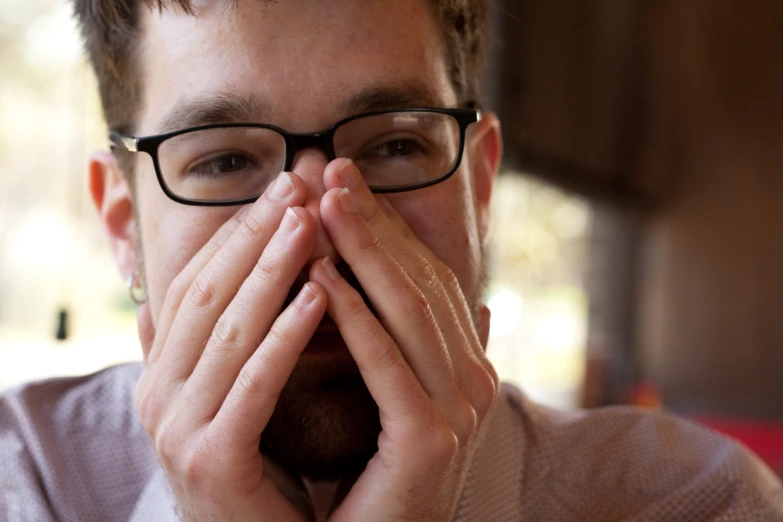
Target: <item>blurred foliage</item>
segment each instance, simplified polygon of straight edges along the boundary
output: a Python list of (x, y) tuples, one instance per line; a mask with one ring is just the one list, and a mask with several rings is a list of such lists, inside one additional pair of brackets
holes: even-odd
[(508, 172), (498, 177), (494, 188), (491, 218), (491, 279), (488, 300), (493, 317), (488, 352), (502, 379), (516, 384), (537, 400), (561, 407), (571, 407), (578, 403), (578, 393), (582, 382), (587, 326), (587, 298), (584, 286), (592, 214), (587, 203), (519, 173)]
[[(1, 0), (0, 5), (0, 365), (14, 376), (0, 375), (0, 383), (19, 380), (24, 376), (23, 347), (50, 345), (54, 349), (61, 347), (55, 341), (58, 312), (61, 307), (69, 308), (74, 340), (104, 339), (108, 345), (118, 335), (132, 335), (134, 328), (126, 319), (133, 316), (116, 304), (127, 299), (126, 292), (113, 264), (107, 243), (89, 199), (86, 170), (89, 152), (105, 147), (106, 141), (94, 79), (84, 59), (69, 2), (65, 0)], [(38, 355), (37, 366), (47, 368), (45, 352), (31, 351)], [(61, 364), (58, 371), (73, 367)]]

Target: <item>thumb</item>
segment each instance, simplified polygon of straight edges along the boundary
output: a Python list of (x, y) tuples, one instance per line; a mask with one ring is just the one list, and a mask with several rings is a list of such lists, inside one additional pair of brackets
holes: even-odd
[(148, 302), (138, 306), (137, 313), (137, 325), (139, 338), (143, 353), (145, 363), (151, 349), (155, 335), (155, 328), (153, 324)]

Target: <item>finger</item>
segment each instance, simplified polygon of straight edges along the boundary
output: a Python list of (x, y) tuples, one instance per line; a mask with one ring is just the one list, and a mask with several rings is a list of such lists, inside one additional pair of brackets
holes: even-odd
[[(382, 245), (399, 263), (424, 294), (440, 323), (445, 342), (452, 359), (452, 365), (465, 392), (482, 410), (492, 402), (487, 392), (495, 389), (497, 385), (496, 373), (486, 356), (478, 329), (481, 325), (479, 313), (475, 319), (456, 277), (412, 231), (404, 220), (383, 195), (372, 194), (353, 162), (336, 160), (329, 165), (325, 174), (327, 186), (337, 185), (349, 188), (359, 210)], [(401, 345), (405, 353), (405, 345)]]
[[(487, 357), (486, 350), (489, 333), (489, 309), (484, 303), (478, 304), (475, 311), (467, 301), (462, 291), (461, 286), (452, 272), (447, 270), (441, 280), (447, 293), (452, 296), (451, 303), (464, 331), (473, 342), (469, 343), (471, 347), (472, 360), (466, 365), (471, 367), (478, 363), (478, 377), (473, 373), (462, 372), (464, 382), (474, 383), (469, 395), (476, 398), (479, 394), (483, 394), (484, 411), (488, 411), (497, 394), (499, 383), (499, 378), (495, 369), (491, 362)], [(399, 232), (404, 237), (426, 258), (435, 266), (442, 263), (433, 252), (422, 243), (399, 213), (384, 195), (379, 195), (376, 199), (384, 214)], [(482, 406), (477, 406), (478, 411), (482, 411)], [(476, 383), (476, 379), (483, 382)]]
[[(452, 297), (451, 301), (460, 320), (466, 330), (477, 334), (474, 315), (469, 304), (465, 298), (459, 281), (451, 271), (445, 268), (443, 263), (419, 238), (410, 228), (408, 224), (385, 196), (379, 195), (375, 200), (386, 218), (386, 222), (390, 224), (392, 229), (405, 238), (412, 247), (416, 251), (437, 269), (441, 274), (440, 280), (446, 290)], [(480, 334), (473, 340), (480, 340)], [(486, 344), (479, 343), (483, 348)], [(482, 350), (478, 355), (485, 354)]]
[(191, 374), (218, 320), (258, 261), (272, 236), (278, 228), (287, 207), (300, 205), (304, 200), (306, 188), (300, 178), (283, 172), (276, 182), (254, 206), (229, 238), (205, 264), (190, 283), (172, 324), (166, 343), (166, 348), (160, 356), (160, 362), (170, 379), (182, 382)]
[[(401, 337), (387, 329), (377, 320), (356, 291), (342, 279), (328, 257), (311, 266), (311, 278), (324, 285), (329, 297), (329, 313), (338, 325), (350, 351), (363, 353), (372, 348), (379, 349), (379, 353), (394, 363), (389, 366), (394, 372), (401, 363), (410, 369), (405, 373), (412, 373), (418, 384), (416, 388), (424, 391), (431, 406), (427, 409), (412, 410), (419, 416), (425, 411), (431, 411), (433, 405), (442, 418), (446, 419), (460, 440), (466, 440), (473, 435), (479, 419), (484, 413), (478, 414), (467, 393), (473, 387), (472, 380), (465, 390), (460, 380), (456, 378), (447, 347), (448, 338), (459, 338), (458, 332), (451, 332), (444, 336), (438, 328), (437, 322), (426, 313), (405, 313), (402, 317), (409, 327)], [(379, 396), (375, 398), (382, 411), (388, 409), (390, 402), (379, 402), (385, 400), (406, 405), (401, 413), (411, 413), (410, 407), (411, 401), (406, 392), (407, 382), (403, 380), (401, 389), (391, 385), (401, 381), (391, 372), (380, 370), (377, 377), (383, 388), (391, 388), (391, 393), (387, 397)], [(406, 298), (393, 295), (396, 288), (393, 284), (391, 289), (386, 288), (388, 302)], [(434, 327), (439, 337), (433, 341), (425, 333)], [(347, 303), (342, 308), (336, 305), (341, 302)], [(397, 353), (402, 360), (396, 361)], [(410, 344), (402, 346), (402, 341)], [(371, 364), (376, 359), (370, 358)], [(362, 366), (357, 359), (360, 370)]]
[[(424, 245), (384, 195), (375, 195), (370, 191), (356, 165), (350, 160), (334, 160), (327, 168), (325, 174), (326, 187), (345, 187), (350, 190), (359, 209), (386, 249), (407, 269), (414, 280), (421, 287), (432, 286), (449, 304), (466, 333), (471, 335), (471, 341), (478, 341), (473, 315), (456, 277), (428, 247)], [(483, 352), (473, 354), (482, 359)], [(469, 343), (469, 347), (474, 348), (477, 343)], [(420, 273), (425, 277), (414, 277)]]
[[(455, 369), (468, 396), (480, 414), (489, 410), (497, 393), (499, 379), (496, 371), (486, 354), (489, 325), (489, 311), (485, 304), (478, 305), (476, 312), (472, 311), (471, 305), (467, 302), (457, 278), (411, 230), (408, 225), (386, 198), (381, 195), (376, 200), (393, 231), (383, 237), (384, 244), (400, 244), (390, 238), (396, 236), (405, 238), (409, 245), (424, 258), (420, 263), (430, 263), (434, 271), (439, 272), (438, 278), (444, 293), (449, 296), (449, 302), (452, 311), (459, 323), (462, 342), (457, 342), (456, 346), (465, 347), (461, 350), (451, 351)], [(401, 255), (402, 249), (393, 251)]]
[(381, 410), (382, 422), (384, 418), (399, 418), (420, 415), (431, 410), (431, 400), (394, 340), (369, 309), (357, 291), (341, 277), (327, 256), (311, 266), (310, 278), (322, 285), (328, 296), (327, 312), (337, 325), (340, 333), (353, 357), (369, 391)]
[[(260, 224), (263, 219), (262, 207), (270, 203), (281, 217), (287, 206), (299, 204), (306, 196), (302, 181), (295, 174), (286, 177), (286, 173), (281, 173), (277, 180), (268, 187), (263, 196), (256, 203), (249, 207), (244, 207), (236, 212), (231, 219), (224, 223), (212, 237), (187, 264), (169, 286), (158, 326), (158, 336), (165, 339), (184, 298), (191, 286), (196, 276), (235, 233), (239, 229), (246, 227), (250, 235)], [(150, 357), (150, 361), (156, 361), (159, 357), (164, 342), (159, 342), (155, 352)], [(290, 187), (289, 182), (293, 184), (293, 193), (288, 194)], [(249, 218), (249, 222), (244, 224), (245, 218)]]
[(242, 448), (247, 447), (257, 452), (258, 443), (273, 411), (283, 387), (289, 378), (302, 352), (313, 335), (325, 312), (327, 305), (327, 297), (322, 287), (315, 283), (306, 283), (295, 299), (275, 321), (269, 333), (242, 368), (231, 389), (209, 428), (213, 437), (220, 437), (225, 446), (218, 447)]
[(155, 336), (155, 329), (152, 321), (148, 303), (144, 303), (137, 308), (137, 326), (139, 338), (145, 360), (152, 346)]
[(435, 296), (437, 282), (431, 273), (422, 272), (413, 276), (425, 280), (419, 286), (395, 258), (390, 255), (351, 200), (351, 193), (346, 189), (332, 189), (322, 198), (321, 213), (323, 223), (341, 257), (347, 262), (378, 312), (382, 323), (402, 350), (404, 356), (428, 393), (436, 400), (448, 401), (459, 388), (448, 347), (445, 343), (444, 332), (440, 324), (452, 329), (455, 324), (447, 304)]
[[(220, 228), (189, 262), (169, 286), (161, 312), (156, 325), (155, 337), (145, 363), (145, 369), (136, 388), (136, 403), (146, 428), (154, 430), (165, 411), (173, 403), (172, 395), (177, 392), (183, 380), (182, 374), (190, 373), (187, 369), (177, 370), (177, 366), (196, 365), (191, 360), (196, 359), (205, 345), (211, 331), (201, 332), (206, 326), (199, 323), (198, 318), (189, 326), (183, 318), (188, 313), (181, 313), (182, 303), (188, 292), (193, 292), (193, 283), (205, 267), (214, 262), (216, 257), (238, 250), (237, 259), (241, 259), (243, 250), (261, 253), (266, 243), (263, 236), (267, 228), (275, 229), (287, 205), (305, 199), (307, 189), (297, 176), (293, 175), (286, 179), (281, 176), (254, 205), (242, 209)], [(283, 198), (278, 182), (282, 180), (294, 183), (294, 192)], [(259, 238), (256, 245), (250, 241), (255, 231)], [(179, 326), (171, 330), (175, 321), (179, 321)], [(240, 243), (252, 243), (245, 249)], [(199, 340), (196, 336), (200, 333), (204, 336)], [(176, 335), (170, 340), (172, 330)], [(261, 225), (268, 222), (269, 226)]]
[[(147, 361), (147, 356), (154, 341), (155, 335), (155, 329), (151, 317), (149, 303), (144, 303), (137, 308), (137, 328), (145, 365)], [(134, 402), (140, 414), (144, 426), (147, 427), (147, 422), (153, 413), (149, 410), (153, 409), (149, 403), (145, 404), (143, 408), (138, 407), (145, 403), (142, 398), (146, 392), (148, 383), (148, 367), (145, 366), (136, 385), (134, 395)], [(158, 409), (156, 406), (154, 414), (157, 418)]]
[(288, 209), (280, 226), (261, 256), (256, 265), (218, 321), (195, 369), (182, 390), (183, 401), (198, 405), (200, 420), (211, 419), (219, 409), (245, 363), (259, 344), (260, 340), (265, 338), (278, 315), (292, 286), (311, 254), (315, 243), (316, 226), (312, 215), (301, 207)]
[(332, 189), (322, 199), (321, 212), (322, 220), (338, 252), (351, 268), (379, 314), (381, 321), (400, 348), (427, 392), (434, 398), (445, 399), (457, 389), (449, 351), (444, 342), (444, 334), (439, 325), (439, 315), (444, 311), (440, 300), (430, 298), (434, 290), (432, 279), (421, 288), (412, 279), (401, 264), (387, 251), (361, 214), (355, 208), (348, 189)]
[(151, 344), (151, 348), (145, 359), (148, 364), (153, 364), (157, 361), (168, 334), (169, 329), (187, 290), (196, 274), (200, 271), (234, 232), (241, 223), (249, 207), (243, 207), (221, 226), (218, 230), (187, 264), (183, 270), (177, 275), (170, 285), (158, 320), (157, 343)]
[[(498, 392), (499, 378), (493, 365), (486, 355), (486, 349), (489, 331), (489, 308), (483, 304), (479, 305), (475, 313), (465, 298), (458, 280), (450, 270), (445, 269), (440, 279), (447, 294), (451, 296), (450, 302), (466, 336), (467, 343), (462, 345), (472, 349), (464, 351), (464, 357), (454, 356), (456, 369), (471, 401), (481, 417), (489, 411)], [(399, 213), (382, 194), (375, 198), (384, 215), (399, 233), (412, 244), (415, 250), (420, 253), (435, 267), (443, 264), (433, 252), (422, 243)], [(383, 242), (392, 242), (384, 236)]]

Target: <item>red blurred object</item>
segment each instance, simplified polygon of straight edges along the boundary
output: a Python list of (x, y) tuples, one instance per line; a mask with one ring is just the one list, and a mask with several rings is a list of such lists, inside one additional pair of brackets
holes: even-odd
[(783, 423), (777, 422), (758, 421), (747, 419), (740, 419), (705, 417), (696, 416), (691, 419), (716, 431), (731, 437), (741, 442), (755, 453), (779, 475), (783, 478)]
[(663, 406), (662, 394), (653, 381), (644, 381), (636, 384), (632, 391), (632, 400), (634, 405), (645, 408), (656, 409), (661, 409)]

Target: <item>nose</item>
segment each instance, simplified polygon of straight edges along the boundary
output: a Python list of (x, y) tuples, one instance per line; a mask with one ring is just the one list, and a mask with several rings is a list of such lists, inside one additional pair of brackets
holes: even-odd
[(315, 246), (308, 264), (328, 255), (336, 264), (341, 260), (322, 223), (320, 213), (320, 206), (321, 200), (326, 191), (324, 184), (324, 172), (329, 161), (323, 152), (314, 148), (310, 148), (297, 153), (292, 163), (291, 171), (303, 180), (307, 188), (307, 197), (303, 207), (314, 217), (317, 228), (317, 232)]

